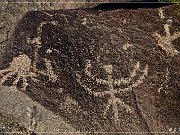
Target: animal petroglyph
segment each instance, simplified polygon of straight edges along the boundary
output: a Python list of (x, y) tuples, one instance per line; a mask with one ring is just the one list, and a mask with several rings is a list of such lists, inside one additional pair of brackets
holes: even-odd
[[(158, 41), (158, 45), (168, 54), (166, 55), (173, 56), (179, 54), (179, 53), (172, 44), (173, 41), (179, 37), (180, 37), (180, 32), (176, 32), (172, 35), (171, 35), (169, 27), (170, 27), (170, 24), (164, 24), (164, 29), (166, 34), (165, 36), (161, 36), (159, 33), (155, 32), (153, 35), (157, 40)], [(159, 10), (159, 14), (161, 19), (164, 18), (163, 11), (161, 10)]]
[[(90, 94), (96, 97), (103, 97), (106, 95), (110, 95), (110, 97), (104, 111), (104, 115), (106, 115), (111, 106), (114, 113), (114, 117), (115, 123), (118, 119), (118, 105), (125, 108), (127, 112), (131, 113), (132, 111), (131, 107), (128, 105), (120, 99), (115, 96), (115, 94), (119, 94), (123, 92), (128, 92), (132, 91), (132, 89), (143, 83), (143, 81), (147, 75), (148, 73), (148, 65), (145, 65), (144, 69), (142, 71), (140, 68), (140, 63), (138, 62), (134, 65), (134, 69), (133, 70), (130, 74), (130, 77), (128, 78), (113, 79), (112, 72), (113, 74), (113, 66), (111, 65), (105, 65), (101, 68), (104, 69), (106, 74), (107, 74), (107, 79), (103, 79), (97, 78), (91, 74), (92, 65), (90, 60), (87, 60), (86, 66), (84, 71), (87, 76), (93, 80), (97, 84), (108, 86), (108, 90), (101, 92), (94, 91), (85, 84), (82, 81), (82, 77), (80, 74), (76, 73), (77, 78), (77, 82)], [(139, 71), (143, 74), (139, 77), (139, 79), (134, 82), (132, 81), (135, 76), (137, 76), (137, 72)], [(115, 89), (114, 86), (119, 86), (119, 87), (122, 85), (128, 86), (125, 88), (119, 88)]]
[[(20, 55), (17, 57), (13, 58), (13, 60), (10, 64), (10, 66), (6, 69), (0, 71), (0, 73), (3, 77), (0, 83), (2, 86), (4, 81), (5, 82), (9, 77), (11, 77), (13, 75), (17, 75), (16, 79), (13, 83), (13, 86), (16, 86), (21, 77), (23, 81), (23, 90), (25, 90), (28, 85), (27, 81), (27, 77), (32, 77), (30, 78), (34, 79), (35, 75), (32, 71), (31, 73), (31, 61), (29, 57), (27, 55), (23, 54), (24, 55)], [(6, 73), (6, 74), (4, 77), (3, 74)]]
[(180, 32), (176, 32), (175, 34), (171, 35), (169, 29), (169, 25), (167, 24), (165, 24), (164, 27), (166, 34), (165, 36), (162, 36), (156, 32), (154, 35), (158, 41), (158, 45), (170, 56), (173, 56), (179, 54), (179, 53), (174, 47), (172, 44), (172, 40), (173, 41), (179, 37), (180, 37)]
[(0, 82), (0, 85), (4, 85), (3, 84), (8, 78), (12, 78), (12, 76), (16, 76), (16, 78), (13, 82), (12, 86), (16, 88), (18, 83), (21, 79), (23, 83), (22, 86), (22, 90), (26, 90), (27, 86), (29, 85), (28, 82), (27, 78), (30, 77), (32, 81), (34, 81), (36, 82), (40, 80), (36, 79), (37, 76), (40, 75), (48, 76), (49, 77), (49, 81), (55, 82), (57, 80), (57, 76), (53, 72), (51, 63), (47, 60), (44, 61), (46, 66), (46, 70), (48, 71), (39, 71), (34, 67), (32, 66), (32, 62), (30, 58), (26, 55), (24, 54), (22, 54), (17, 57), (14, 57), (10, 65), (7, 69), (0, 70), (0, 75), (3, 76)]

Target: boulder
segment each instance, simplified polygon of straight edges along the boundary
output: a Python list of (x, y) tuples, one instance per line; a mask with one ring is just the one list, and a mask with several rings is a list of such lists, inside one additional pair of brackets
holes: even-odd
[(71, 10), (31, 11), (26, 14), (17, 25), (11, 38), (8, 42), (4, 51), (0, 68), (0, 85), (7, 86), (20, 90), (49, 110), (55, 114), (61, 116), (65, 122), (69, 124), (78, 131), (82, 132), (103, 133), (123, 133), (128, 132), (151, 134), (158, 134), (158, 132), (168, 132), (180, 125), (180, 78), (180, 50), (179, 46), (180, 38), (180, 33), (179, 28), (180, 20), (178, 16), (178, 5), (172, 5), (159, 8), (120, 9), (112, 10), (79, 9)]

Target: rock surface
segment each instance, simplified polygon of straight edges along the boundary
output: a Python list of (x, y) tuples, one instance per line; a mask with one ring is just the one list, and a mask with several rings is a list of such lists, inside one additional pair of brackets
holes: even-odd
[(77, 1), (69, 0), (60, 0), (62, 1), (56, 0), (1, 0), (0, 3), (0, 56), (1, 56), (3, 48), (4, 48), (8, 39), (10, 39), (11, 36), (13, 32), (14, 28), (26, 12), (31, 11), (35, 11), (52, 10), (67, 9), (86, 8), (91, 8), (102, 2), (108, 2), (108, 0), (97, 0), (99, 1), (93, 0), (89, 0), (91, 1), (85, 0), (75, 0)]
[[(0, 103), (1, 103), (0, 110), (0, 132), (11, 134), (17, 134), (20, 132), (25, 135), (30, 134), (31, 134), (30, 131), (36, 132), (36, 134), (40, 134), (47, 133), (45, 134), (60, 133), (71, 133), (76, 134), (77, 131), (74, 129), (69, 125), (59, 116), (55, 115), (50, 111), (42, 107), (39, 103), (35, 102), (25, 94), (18, 90), (5, 87), (1, 87), (0, 90), (0, 96), (1, 94)], [(35, 121), (32, 124), (31, 121)]]
[(55, 114), (61, 116), (65, 122), (69, 124), (78, 131), (85, 132), (109, 132), (113, 133), (122, 132), (138, 132), (150, 134), (159, 134), (155, 132), (167, 132), (172, 128), (180, 126), (180, 91), (179, 87), (180, 81), (180, 50), (179, 45), (180, 35), (179, 28), (180, 20), (177, 14), (178, 8), (177, 4), (165, 7), (152, 9), (127, 9), (109, 10), (105, 11), (89, 9), (74, 10), (42, 11), (38, 11), (28, 12), (21, 20), (15, 29), (11, 39), (4, 50), (2, 61), (0, 65), (1, 85), (16, 88), (26, 94), (35, 101), (36, 101)]

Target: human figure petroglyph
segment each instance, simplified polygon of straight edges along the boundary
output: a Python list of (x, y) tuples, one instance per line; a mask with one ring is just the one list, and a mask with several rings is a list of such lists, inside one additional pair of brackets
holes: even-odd
[[(179, 53), (176, 49), (172, 44), (172, 42), (176, 39), (180, 37), (180, 32), (176, 32), (173, 34), (170, 33), (170, 29), (169, 29), (171, 25), (170, 24), (166, 22), (166, 24), (164, 24), (164, 29), (166, 34), (165, 36), (161, 36), (158, 32), (156, 32), (152, 35), (157, 39), (158, 42), (158, 45), (168, 54), (166, 55), (173, 56), (179, 54)], [(159, 11), (159, 15), (162, 20), (164, 17), (163, 10), (160, 9)]]
[(160, 18), (163, 19), (165, 18), (163, 13), (163, 9), (161, 8), (158, 9)]
[[(106, 74), (107, 74), (107, 79), (103, 79), (97, 78), (91, 74), (92, 65), (90, 60), (87, 60), (87, 62), (84, 71), (86, 76), (87, 76), (93, 80), (97, 84), (105, 85), (108, 86), (108, 90), (106, 91), (100, 92), (94, 91), (81, 81), (82, 76), (78, 73), (76, 73), (77, 78), (77, 82), (87, 91), (92, 95), (96, 97), (103, 97), (106, 95), (110, 95), (110, 98), (108, 99), (108, 103), (105, 108), (104, 112), (104, 116), (108, 113), (106, 112), (110, 109), (111, 105), (114, 113), (114, 117), (115, 123), (118, 119), (118, 105), (126, 109), (127, 112), (131, 113), (133, 112), (131, 107), (124, 102), (119, 98), (116, 97), (115, 94), (120, 94), (123, 92), (128, 92), (132, 91), (132, 89), (143, 83), (143, 81), (147, 75), (148, 73), (148, 65), (145, 65), (144, 69), (142, 71), (140, 68), (140, 64), (138, 61), (134, 66), (134, 68), (132, 72), (130, 72), (130, 76), (129, 78), (125, 78), (121, 77), (120, 79), (113, 79), (112, 72), (113, 74), (113, 65), (105, 65), (101, 68), (104, 69)], [(134, 82), (133, 83), (133, 78), (136, 76), (138, 76), (137, 73), (139, 70), (142, 74), (139, 78), (139, 79)], [(121, 85), (125, 85), (128, 87), (124, 88), (119, 88), (115, 89), (114, 86), (118, 86), (120, 87)]]

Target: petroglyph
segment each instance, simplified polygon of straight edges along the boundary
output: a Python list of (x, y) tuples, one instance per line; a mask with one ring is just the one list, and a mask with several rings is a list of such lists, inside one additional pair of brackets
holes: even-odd
[(82, 24), (82, 25), (86, 25), (87, 24), (87, 20), (88, 19), (84, 18)]
[(68, 108), (72, 108), (72, 106), (74, 106), (78, 107), (78, 104), (76, 100), (71, 98), (72, 97), (68, 96), (65, 98), (65, 101), (63, 105), (64, 107)]
[(33, 44), (37, 45), (41, 45), (41, 41), (40, 43), (41, 38), (39, 37), (35, 38), (32, 38), (34, 39), (28, 38), (26, 40), (28, 44), (30, 44), (35, 45)]
[(163, 13), (163, 9), (161, 8), (158, 9), (160, 18), (163, 19), (165, 18)]
[[(1, 70), (0, 69), (0, 73), (3, 77), (0, 83), (0, 85), (4, 85), (2, 84), (10, 77), (14, 75), (16, 75), (16, 79), (13, 83), (13, 86), (16, 86), (20, 79), (24, 80), (23, 81), (23, 88), (21, 89), (25, 90), (28, 85), (27, 81), (27, 77), (31, 77), (32, 80), (34, 80), (35, 75), (32, 71), (31, 73), (31, 61), (29, 57), (27, 55), (23, 54), (24, 55), (20, 55), (17, 57), (13, 58), (13, 60), (10, 64), (10, 65), (7, 69)], [(4, 77), (3, 74), (4, 74), (6, 73), (6, 74)]]
[(43, 29), (44, 26), (50, 24), (51, 25), (58, 26), (59, 25), (58, 21), (42, 21), (37, 28), (36, 32), (37, 30), (37, 37), (33, 38), (27, 38), (26, 40), (28, 44), (37, 45), (38, 45), (38, 46), (42, 44), (41, 38)]
[[(49, 24), (54, 26), (58, 26), (59, 25), (58, 21), (42, 21), (39, 25), (36, 31), (37, 31), (37, 37), (30, 39), (31, 38), (27, 38), (27, 43), (30, 44), (34, 45), (36, 46), (34, 52), (35, 52), (33, 64), (33, 67), (36, 67), (36, 63), (38, 60), (38, 53), (37, 53), (42, 44), (41, 38), (43, 29), (44, 26)], [(55, 82), (57, 80), (57, 76), (54, 73), (52, 69), (52, 66), (50, 61), (46, 59), (44, 59), (47, 70), (49, 77), (49, 81)], [(52, 53), (52, 50), (51, 49), (47, 49), (46, 53)]]
[(12, 87), (17, 87), (18, 82), (19, 82), (21, 79), (23, 83), (22, 86), (22, 90), (26, 90), (27, 86), (29, 85), (28, 82), (27, 78), (30, 77), (31, 80), (36, 82), (40, 81), (39, 80), (35, 78), (39, 75), (44, 75), (49, 77), (49, 81), (55, 82), (57, 79), (57, 75), (55, 75), (52, 69), (52, 65), (51, 65), (50, 61), (49, 61), (45, 59), (45, 63), (47, 71), (39, 71), (34, 67), (32, 66), (32, 62), (30, 58), (26, 55), (24, 54), (22, 54), (17, 57), (13, 58), (12, 62), (11, 62), (9, 67), (6, 69), (0, 70), (0, 74), (2, 77), (1, 82), (0, 80), (0, 85), (3, 85), (4, 82), (10, 78), (14, 77), (12, 76), (17, 76), (14, 78), (16, 78), (13, 82)]
[(69, 23), (68, 19), (67, 19), (65, 14), (61, 14), (62, 18), (63, 16), (65, 20), (67, 25), (69, 25)]
[(46, 53), (50, 54), (50, 53), (54, 52), (50, 49), (47, 49)]
[(158, 91), (159, 94), (162, 90), (163, 91), (167, 94), (167, 91), (166, 91), (168, 88), (169, 75), (170, 73), (169, 74), (169, 70), (170, 69), (166, 68), (166, 72), (164, 76), (165, 80), (159, 85), (162, 87), (158, 88), (157, 92)]
[(56, 82), (58, 77), (54, 72), (51, 64), (51, 61), (47, 59), (44, 59), (47, 70), (47, 72), (49, 76), (49, 81)]
[[(18, 57), (14, 57), (10, 65), (7, 69), (0, 70), (1, 77), (2, 76), (3, 76), (0, 82), (0, 85), (3, 85), (4, 82), (10, 78), (11, 78), (14, 76), (16, 76), (16, 78), (13, 82), (12, 87), (16, 87), (20, 80), (22, 80), (23, 84), (22, 85), (22, 90), (26, 90), (27, 86), (29, 85), (28, 82), (28, 76), (32, 80), (36, 82), (40, 80), (36, 79), (39, 75), (43, 75), (48, 77), (49, 79), (49, 81), (53, 82), (57, 81), (57, 77), (59, 77), (54, 73), (52, 65), (50, 60), (43, 58), (43, 59), (46, 69), (45, 71), (39, 71), (36, 67), (38, 60), (39, 56), (38, 53), (39, 49), (42, 45), (42, 43), (41, 38), (44, 25), (46, 25), (50, 24), (55, 26), (59, 25), (57, 21), (44, 21), (40, 23), (37, 28), (37, 37), (31, 38), (26, 38), (27, 43), (35, 46), (34, 55), (34, 57), (33, 62), (27, 55), (23, 54), (19, 55)], [(47, 52), (48, 53), (52, 53), (52, 50), (48, 49)]]
[(53, 17), (55, 15), (45, 12), (46, 11), (42, 12), (48, 16)]
[(41, 121), (41, 118), (39, 114), (38, 113), (37, 108), (38, 107), (34, 106), (31, 108), (27, 108), (27, 114), (29, 121), (28, 126), (27, 130), (28, 128), (28, 135), (32, 135), (34, 132), (36, 128), (39, 121)]
[[(91, 74), (92, 67), (91, 62), (90, 60), (87, 60), (86, 66), (84, 71), (86, 76), (87, 75), (90, 78), (97, 84), (108, 86), (108, 90), (106, 90), (102, 92), (93, 91), (92, 88), (90, 88), (85, 84), (82, 82), (82, 77), (80, 74), (76, 73), (77, 78), (77, 82), (90, 94), (96, 97), (104, 97), (105, 95), (109, 95), (110, 97), (108, 100), (108, 102), (104, 110), (104, 116), (106, 115), (111, 106), (114, 113), (114, 117), (115, 123), (118, 119), (118, 113), (119, 115), (118, 109), (118, 105), (126, 109), (127, 112), (132, 113), (132, 108), (120, 99), (115, 96), (115, 94), (120, 94), (123, 92), (128, 92), (132, 91), (132, 89), (143, 83), (143, 81), (147, 75), (148, 73), (148, 65), (145, 65), (144, 69), (142, 71), (140, 68), (140, 63), (138, 62), (134, 65), (134, 69), (133, 70), (130, 74), (130, 76), (129, 78), (125, 78), (121, 77), (120, 79), (113, 79), (112, 72), (113, 74), (113, 65), (105, 65), (102, 67), (101, 68), (106, 71), (105, 72), (107, 75), (107, 79), (103, 79), (97, 78)], [(140, 70), (141, 74), (141, 75), (138, 80), (137, 80), (133, 82), (134, 77), (138, 76), (137, 74)], [(128, 87), (124, 88), (119, 88), (115, 89), (114, 86), (121, 86), (124, 85)]]
[[(171, 35), (169, 27), (170, 27), (170, 24), (164, 24), (164, 28), (166, 35), (164, 36), (162, 36), (158, 33), (156, 31), (153, 35), (158, 41), (158, 45), (168, 54), (166, 55), (173, 56), (179, 54), (179, 53), (172, 44), (173, 41), (179, 37), (180, 37), (180, 32), (176, 32), (172, 35)], [(160, 9), (159, 11), (159, 13), (161, 20), (162, 18), (163, 17), (164, 17), (163, 13)]]
[(125, 45), (124, 43), (122, 49), (125, 50), (129, 50), (127, 49), (132, 47), (132, 44), (126, 43)]

